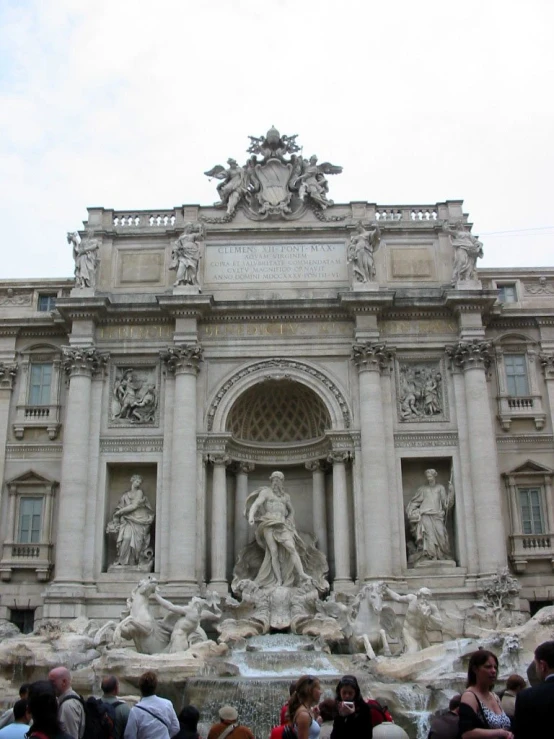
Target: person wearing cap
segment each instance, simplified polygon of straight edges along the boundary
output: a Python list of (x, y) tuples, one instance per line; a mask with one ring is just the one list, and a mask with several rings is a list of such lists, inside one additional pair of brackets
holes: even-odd
[(233, 706), (225, 705), (219, 709), (220, 722), (212, 725), (209, 731), (207, 739), (225, 739), (230, 736), (233, 739), (255, 739), (254, 735), (250, 729), (245, 726), (240, 725), (238, 721), (238, 712)]

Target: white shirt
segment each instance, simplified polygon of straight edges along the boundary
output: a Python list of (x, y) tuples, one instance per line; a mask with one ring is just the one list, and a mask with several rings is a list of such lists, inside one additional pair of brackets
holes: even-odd
[[(154, 696), (143, 697), (139, 703), (131, 709), (124, 735), (124, 739), (169, 739), (177, 734), (180, 729), (179, 722), (171, 701), (152, 695)], [(161, 718), (156, 718), (137, 706), (142, 706), (153, 714)]]

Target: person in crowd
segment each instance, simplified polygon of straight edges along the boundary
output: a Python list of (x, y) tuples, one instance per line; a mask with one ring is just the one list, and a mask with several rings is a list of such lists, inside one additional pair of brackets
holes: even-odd
[(532, 739), (550, 735), (554, 726), (554, 641), (547, 641), (540, 644), (535, 650), (534, 654), (536, 671), (542, 680), (541, 684), (520, 691), (516, 698), (514, 720), (514, 731), (516, 739)]
[(27, 735), (28, 739), (76, 739), (62, 730), (58, 717), (58, 703), (54, 687), (51, 682), (42, 680), (33, 683), (29, 686), (28, 699), (28, 706), (32, 721), (32, 725)]
[(339, 681), (336, 688), (336, 696), (337, 714), (334, 719), (331, 739), (370, 739), (373, 733), (371, 711), (369, 707), (362, 697), (360, 688), (356, 677), (352, 675), (345, 675)]
[(501, 699), (501, 705), (506, 714), (512, 719), (515, 712), (515, 702), (518, 693), (527, 686), (525, 679), (519, 675), (513, 674), (508, 677), (506, 684), (506, 689), (503, 693)]
[[(13, 707), (6, 710), (0, 717), (0, 729), (8, 725), (14, 721), (14, 709)], [(25, 683), (20, 686), (19, 691), (19, 700), (27, 700), (28, 696), (29, 683)]]
[(71, 673), (65, 666), (60, 666), (51, 670), (48, 675), (48, 679), (52, 685), (55, 693), (58, 698), (58, 717), (61, 729), (68, 734), (76, 739), (82, 739), (85, 728), (85, 715), (83, 703), (79, 695), (72, 689), (71, 682)]
[(335, 699), (328, 698), (319, 703), (318, 710), (319, 715), (317, 720), (320, 725), (320, 739), (329, 739), (333, 729), (333, 722), (337, 714), (337, 703)]
[(471, 654), (468, 665), (467, 690), (462, 694), (459, 712), (459, 736), (463, 739), (513, 739), (510, 719), (501, 707), (499, 698), (492, 692), (498, 672), (498, 660), (495, 654), (487, 650), (479, 649)]
[(238, 712), (233, 706), (225, 705), (219, 709), (219, 722), (211, 726), (208, 735), (208, 739), (224, 739), (232, 733), (233, 739), (254, 739), (254, 735), (248, 727), (241, 725), (238, 720)]
[(130, 707), (126, 702), (119, 699), (119, 680), (114, 676), (107, 676), (103, 678), (101, 685), (102, 695), (103, 701), (114, 706), (115, 716), (115, 722), (114, 729), (115, 739), (123, 739), (124, 733), (127, 723), (130, 711)]
[(139, 677), (139, 689), (142, 697), (138, 703), (131, 708), (124, 734), (124, 739), (172, 739), (180, 730), (179, 722), (171, 701), (155, 695), (158, 684), (157, 675), (152, 671), (147, 671)]
[(298, 739), (318, 739), (320, 732), (320, 726), (315, 716), (314, 706), (318, 705), (321, 695), (321, 689), (319, 679), (310, 675), (305, 675), (296, 680), (295, 690), (289, 701), (289, 716), (297, 735)]
[(180, 725), (180, 730), (174, 739), (200, 739), (197, 729), (200, 714), (197, 708), (191, 704), (187, 706), (184, 706), (178, 716), (178, 720)]
[[(280, 713), (280, 724), (285, 724), (289, 721), (288, 712), (289, 702), (287, 701), (282, 707)], [(292, 696), (294, 692), (296, 684), (296, 680), (290, 683), (289, 690), (289, 701)]]
[(459, 709), (461, 701), (461, 694), (456, 694), (450, 699), (448, 711), (432, 717), (430, 724), (430, 730), (428, 735), (428, 739), (457, 739), (459, 730)]
[(0, 739), (21, 739), (25, 737), (30, 727), (31, 717), (28, 706), (28, 701), (24, 699), (20, 699), (13, 705), (13, 722), (0, 729)]
[(394, 719), (389, 711), (384, 699), (378, 699), (367, 698), (366, 702), (370, 709), (373, 728), (384, 722), (394, 723)]

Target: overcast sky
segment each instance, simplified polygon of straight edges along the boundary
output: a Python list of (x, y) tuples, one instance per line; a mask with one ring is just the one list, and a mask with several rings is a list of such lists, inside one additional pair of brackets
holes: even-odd
[(554, 235), (553, 190), (554, 87), (554, 4), (549, 0), (466, 0), (462, 2), (397, 0), (93, 0), (0, 0), (0, 198), (2, 277), (71, 276), (73, 265), (65, 231), (81, 228), (87, 205), (119, 209), (168, 208), (185, 203), (211, 204), (216, 198), (215, 186), (202, 173), (230, 156), (244, 162), (249, 134), (261, 136), (273, 123), (283, 133), (296, 134), (306, 153), (343, 166), (343, 174), (329, 179), (334, 202), (366, 200), (380, 204), (428, 204), (449, 199), (462, 199), (486, 250), (480, 266), (553, 266)]

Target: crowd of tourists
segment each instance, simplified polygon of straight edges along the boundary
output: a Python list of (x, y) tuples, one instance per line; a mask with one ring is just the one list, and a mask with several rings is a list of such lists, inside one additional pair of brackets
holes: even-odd
[[(119, 682), (115, 676), (106, 676), (101, 682), (102, 696), (83, 699), (71, 686), (71, 672), (62, 665), (50, 671), (48, 679), (21, 685), (18, 701), (0, 717), (0, 739), (256, 739), (251, 729), (241, 723), (238, 710), (228, 704), (219, 708), (219, 721), (211, 726), (205, 738), (197, 733), (200, 714), (196, 707), (187, 704), (177, 716), (172, 702), (157, 695), (158, 679), (153, 671), (144, 672), (139, 679), (140, 700), (132, 706), (119, 698)], [(466, 691), (451, 698), (448, 710), (433, 715), (428, 739), (535, 739), (542, 736), (550, 736), (554, 725), (554, 641), (547, 641), (536, 647), (533, 668), (537, 684), (528, 688), (524, 678), (518, 675), (510, 676), (501, 695), (493, 691), (498, 673), (498, 660), (495, 654), (485, 649), (476, 650), (469, 658)], [(357, 677), (345, 674), (338, 682), (334, 697), (323, 700), (320, 682), (316, 676), (304, 675), (291, 684), (289, 700), (282, 706), (278, 724), (272, 729), (269, 739), (371, 739), (374, 728), (380, 724), (393, 723), (393, 718), (382, 701), (363, 697)]]

